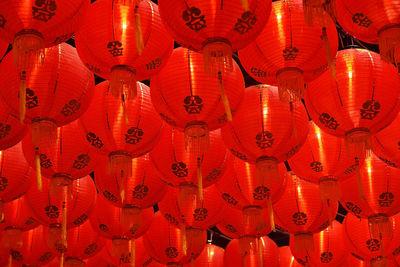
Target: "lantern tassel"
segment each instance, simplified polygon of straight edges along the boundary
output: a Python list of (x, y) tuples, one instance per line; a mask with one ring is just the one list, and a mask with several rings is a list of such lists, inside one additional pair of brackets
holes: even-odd
[(287, 67), (278, 71), (276, 75), (280, 100), (284, 102), (295, 102), (300, 99), (303, 98), (305, 89), (304, 84), (304, 78), (303, 73), (300, 69), (293, 67)]
[(24, 30), (16, 34), (13, 43), (13, 47), (14, 63), (17, 68), (25, 70), (32, 67), (35, 64), (39, 64), (43, 62), (45, 53), (44, 52), (44, 41), (42, 35), (38, 32), (34, 30), (28, 29), (30, 30)]
[(135, 262), (135, 240), (133, 237), (130, 241), (131, 245), (130, 258), (130, 267), (135, 267), (136, 263)]
[[(128, 153), (121, 151), (116, 151), (109, 154), (107, 164), (107, 173), (108, 175), (119, 176), (124, 179), (130, 177), (132, 174), (132, 156)], [(121, 183), (121, 191), (123, 187)]]
[(186, 227), (184, 223), (181, 223), (181, 237), (182, 247), (182, 251), (185, 256), (187, 255), (187, 240), (186, 231)]
[(24, 71), (22, 71), (20, 75), (20, 79), (19, 96), (19, 101), (20, 107), (19, 105), (20, 111), (20, 122), (23, 123), (24, 123), (25, 118), (26, 114), (26, 72)]
[(391, 236), (393, 231), (393, 227), (391, 221), (389, 217), (383, 214), (378, 214), (368, 217), (368, 219), (369, 230), (371, 237), (372, 238), (379, 239), (383, 238), (387, 238)]
[(222, 102), (224, 106), (227, 119), (228, 123), (232, 121), (232, 115), (230, 106), (228, 98), (224, 87), (223, 80), (221, 73), (220, 71), (218, 74), (218, 84), (220, 92)]
[(135, 33), (136, 45), (138, 53), (140, 56), (142, 53), (144, 48), (144, 44), (143, 39), (141, 25), (141, 20), (139, 11), (139, 7), (137, 4), (135, 7)]
[(8, 267), (12, 267), (13, 259), (13, 258), (11, 250), (10, 251), (8, 261)]
[(65, 175), (58, 174), (60, 175), (58, 175), (56, 174), (51, 177), (50, 184), (50, 195), (53, 196), (64, 194), (65, 194), (65, 198), (69, 197), (71, 199), (73, 196), (73, 192), (72, 187), (73, 181), (72, 177)]
[(303, 0), (303, 4), (304, 16), (305, 22), (310, 26), (312, 26), (316, 24), (322, 26), (326, 25), (327, 24), (329, 19), (330, 19), (328, 15), (325, 11), (325, 5), (327, 5), (327, 0)]
[(321, 38), (323, 44), (324, 50), (328, 64), (328, 66), (330, 70), (331, 76), (334, 82), (336, 79), (336, 67), (334, 63), (334, 60), (331, 53), (331, 49), (327, 33), (326, 28), (327, 27), (323, 27), (322, 29), (322, 33)]
[(277, 160), (274, 158), (265, 157), (261, 157), (256, 160), (256, 178), (258, 183), (261, 184), (271, 185), (279, 181), (279, 172)]
[(208, 150), (210, 145), (208, 125), (206, 123), (200, 122), (193, 122), (186, 125), (184, 132), (185, 145), (185, 149), (191, 153), (193, 155), (200, 155)]
[(400, 63), (400, 27), (397, 23), (396, 25), (391, 25), (382, 29), (378, 32), (378, 40), (380, 53), (382, 60), (383, 60), (390, 64), (395, 63), (395, 64)]
[(338, 181), (335, 177), (331, 176), (324, 176), (326, 177), (322, 177), (319, 181), (319, 186), (320, 196), (322, 203), (326, 203), (327, 201), (336, 202), (340, 200), (341, 198), (341, 190), (340, 185)]
[(266, 224), (262, 208), (258, 206), (248, 206), (244, 208), (243, 208), (242, 212), (243, 216), (243, 221), (245, 228), (245, 234), (252, 233), (254, 228), (258, 231), (259, 231), (263, 230), (266, 226)]
[(241, 0), (241, 3), (244, 10), (247, 11), (249, 10), (248, 0)]
[(125, 197), (125, 180), (123, 176), (124, 175), (121, 175), (120, 182), (120, 193), (121, 203), (124, 203)]
[(273, 205), (272, 204), (271, 196), (269, 196), (268, 199), (267, 204), (267, 208), (269, 220), (271, 228), (271, 231), (275, 232), (276, 231), (274, 219)]
[(129, 241), (128, 239), (120, 238), (114, 238), (116, 239), (112, 239), (112, 256), (115, 257), (120, 258), (125, 255), (128, 255), (129, 251)]
[(203, 182), (201, 166), (201, 160), (199, 156), (197, 159), (197, 174), (198, 188), (199, 200), (202, 201), (204, 200), (203, 189)]
[(260, 238), (257, 239), (258, 243), (258, 255), (259, 267), (263, 267), (263, 252), (262, 239)]
[(309, 252), (314, 251), (314, 245), (313, 234), (311, 233), (296, 233), (298, 234), (294, 234), (294, 244), (295, 244), (294, 248), (296, 252)]
[(60, 267), (64, 267), (65, 258), (64, 253), (63, 251), (61, 254), (60, 263)]
[(57, 125), (52, 121), (44, 119), (39, 119), (35, 120), (35, 118), (32, 122), (31, 126), (31, 130), (32, 142), (33, 146), (39, 148), (44, 144), (47, 146), (55, 147), (57, 142), (58, 133), (57, 132)]
[(192, 267), (196, 266), (194, 265), (194, 261), (195, 260), (191, 259), (191, 267)]
[(356, 157), (360, 159), (364, 159), (372, 154), (371, 151), (371, 136), (368, 129), (362, 129), (358, 128), (346, 133), (345, 138), (346, 150), (348, 155)]
[(132, 205), (125, 205), (122, 207), (121, 216), (121, 226), (130, 231), (135, 231), (142, 227), (142, 210), (139, 208)]
[(125, 100), (128, 99), (134, 99), (137, 95), (136, 72), (136, 71), (127, 66), (123, 65), (117, 65), (111, 68), (110, 85), (110, 89), (111, 95), (117, 98), (121, 98), (121, 95), (124, 95)]
[[(65, 200), (64, 199), (62, 206), (63, 210), (62, 211), (62, 243), (65, 248), (67, 248), (67, 205)], [(66, 199), (66, 196), (65, 197)]]
[(257, 244), (257, 239), (255, 236), (251, 235), (246, 235), (241, 237), (240, 237), (238, 241), (239, 241), (239, 252), (243, 259), (243, 262), (246, 262), (245, 257), (250, 255), (254, 255), (258, 254), (256, 246)]
[(40, 155), (37, 146), (35, 149), (35, 167), (36, 171), (37, 187), (39, 191), (42, 191), (42, 180), (40, 159)]
[(213, 77), (217, 77), (220, 72), (223, 77), (225, 73), (233, 72), (232, 50), (232, 46), (228, 42), (224, 40), (220, 40), (216, 41), (212, 40), (214, 41), (208, 43), (204, 45), (202, 50), (203, 56), (204, 70), (206, 74)]
[(294, 107), (293, 102), (290, 102), (290, 111), (291, 115), (292, 129), (295, 140), (297, 140), (298, 134), (297, 136), (296, 120), (295, 121)]

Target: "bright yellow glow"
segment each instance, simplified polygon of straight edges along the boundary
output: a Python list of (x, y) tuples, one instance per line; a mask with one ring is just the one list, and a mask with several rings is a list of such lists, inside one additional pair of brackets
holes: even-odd
[(372, 171), (371, 157), (367, 157), (369, 158), (366, 158), (366, 163), (365, 163), (367, 168), (368, 176), (368, 185), (370, 192), (371, 195), (374, 195), (373, 188)]
[(348, 72), (348, 75), (349, 79), (352, 79), (352, 75), (353, 77), (352, 72)]
[(264, 107), (263, 112), (264, 115), (267, 115), (268, 113), (268, 108), (266, 107)]
[(273, 6), (273, 12), (275, 12), (277, 20), (276, 27), (277, 25), (277, 29), (273, 29), (275, 30), (273, 31), (278, 33), (278, 37), (280, 41), (280, 47), (281, 45), (282, 49), (285, 49), (286, 44), (285, 27), (284, 29), (285, 21), (285, 12), (287, 8), (287, 5), (285, 4), (281, 4), (283, 5), (276, 5), (276, 7)]
[(127, 24), (125, 23), (124, 24), (123, 22), (122, 27), (124, 30), (127, 28)]
[(126, 42), (127, 37), (126, 33), (126, 30), (128, 26), (128, 19), (129, 7), (124, 5), (119, 5), (119, 7), (121, 22), (120, 20), (122, 30), (121, 33), (121, 41), (124, 45)]
[(279, 20), (283, 17), (279, 14), (276, 15), (278, 16), (276, 16), (278, 20)]

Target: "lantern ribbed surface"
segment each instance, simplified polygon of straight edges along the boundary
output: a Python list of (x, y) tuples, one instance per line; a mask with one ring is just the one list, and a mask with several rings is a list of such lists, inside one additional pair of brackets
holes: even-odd
[(26, 195), (21, 197), (7, 203), (5, 203), (4, 208), (4, 221), (0, 225), (0, 230), (11, 229), (19, 229), (23, 231), (27, 231), (33, 229), (39, 225), (39, 221), (35, 218), (37, 218), (30, 206), (29, 200)]
[[(210, 267), (224, 267), (224, 249), (218, 246), (211, 244), (206, 244), (200, 255), (195, 259), (192, 265), (192, 266), (197, 267), (201, 267), (205, 266)], [(191, 265), (189, 264), (186, 266), (188, 267)]]
[(25, 124), (21, 123), (18, 117), (14, 113), (8, 105), (0, 99), (0, 149), (3, 150), (7, 149), (15, 145), (23, 139), (26, 134), (27, 130)]
[(280, 265), (282, 267), (298, 267), (302, 266), (301, 264), (297, 262), (297, 261), (292, 254), (289, 246), (281, 246), (283, 247), (279, 247)]

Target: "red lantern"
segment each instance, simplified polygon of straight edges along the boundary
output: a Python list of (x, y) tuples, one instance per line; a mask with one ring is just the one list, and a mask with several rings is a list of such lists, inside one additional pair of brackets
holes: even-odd
[[(197, 193), (198, 191), (196, 186), (190, 185), (181, 185), (186, 189), (179, 188), (179, 191), (172, 187), (168, 188), (168, 192), (158, 204), (158, 206), (165, 219), (177, 227), (181, 227), (182, 223), (186, 227), (200, 228), (206, 230), (208, 228), (213, 226), (221, 220), (223, 215), (222, 215), (221, 211), (223, 204), (218, 191), (214, 186), (209, 187), (204, 190), (204, 199), (200, 200)], [(180, 196), (180, 194), (185, 194), (184, 196)]]
[(319, 189), (322, 201), (336, 202), (340, 200), (341, 194), (339, 181), (349, 177), (355, 174), (355, 167), (358, 166), (358, 161), (356, 161), (346, 153), (346, 148), (344, 140), (321, 131), (319, 127), (312, 122), (306, 142), (302, 147), (288, 162), (294, 173), (299, 177), (310, 182), (319, 184)]
[[(108, 157), (107, 169), (109, 174), (118, 177), (118, 183), (124, 185), (126, 179), (132, 175), (132, 158), (143, 155), (152, 149), (155, 145), (163, 126), (162, 120), (154, 110), (151, 102), (149, 88), (145, 85), (141, 83), (137, 83), (138, 96), (134, 99), (127, 99), (122, 107), (119, 99), (114, 98), (110, 93), (110, 82), (102, 82), (96, 86), (94, 98), (88, 110), (81, 119), (85, 133), (87, 141), (95, 152)], [(123, 110), (128, 108), (129, 112)]]
[(321, 30), (321, 26), (308, 26), (304, 20), (302, 0), (281, 1), (273, 2), (271, 17), (263, 31), (256, 40), (256, 41), (238, 53), (242, 63), (246, 70), (253, 78), (262, 83), (278, 85), (280, 98), (285, 101), (293, 101), (298, 98), (302, 98), (305, 91), (304, 83), (312, 81), (326, 70), (327, 64), (332, 67), (332, 74), (334, 77), (334, 57), (338, 48), (338, 41), (336, 28), (334, 23), (330, 20), (328, 24)]
[(0, 100), (0, 150), (4, 150), (9, 148), (15, 145), (23, 139), (26, 133), (26, 128), (25, 124), (21, 123), (19, 119), (15, 116), (7, 105), (8, 104)]
[(207, 187), (215, 183), (221, 176), (224, 172), (228, 163), (228, 154), (223, 141), (220, 130), (211, 131), (209, 134), (209, 141), (210, 145), (209, 149), (200, 155), (194, 155), (190, 152), (185, 150), (185, 141), (184, 134), (176, 129), (169, 127), (165, 127), (158, 144), (149, 154), (154, 165), (161, 175), (160, 178), (167, 183), (172, 186), (178, 187), (183, 190), (186, 188), (198, 187), (200, 198), (204, 187)]
[[(323, 131), (336, 136), (345, 138), (350, 154), (360, 158), (365, 157), (365, 149), (370, 147), (370, 135), (378, 132), (392, 122), (397, 114), (400, 106), (399, 105), (400, 81), (395, 67), (382, 61), (377, 53), (361, 49), (347, 49), (338, 52), (336, 60), (336, 72), (338, 73), (336, 80), (332, 80), (329, 74), (325, 73), (314, 81), (310, 83), (306, 92), (305, 101), (309, 114), (313, 120)], [(391, 87), (391, 91), (386, 89)]]
[[(105, 161), (99, 163), (95, 170), (95, 177), (97, 188), (101, 191), (103, 196), (114, 205), (120, 207), (127, 205), (135, 206), (141, 208), (146, 208), (151, 207), (162, 199), (167, 190), (167, 185), (160, 179), (159, 175), (153, 166), (147, 153), (146, 155), (132, 159), (132, 176), (124, 180), (125, 184), (121, 185), (119, 182), (119, 177), (115, 175), (108, 175)], [(125, 196), (121, 198), (121, 192)]]
[(97, 154), (90, 149), (90, 146), (84, 137), (84, 130), (82, 126), (77, 120), (57, 129), (55, 144), (51, 144), (48, 139), (44, 138), (41, 139), (38, 145), (38, 149), (34, 149), (30, 131), (22, 143), (25, 156), (31, 165), (34, 169), (38, 163), (35, 160), (39, 160), (41, 174), (51, 179), (51, 186), (53, 191), (60, 187), (72, 184), (73, 180), (89, 175), (93, 171), (95, 166), (97, 163)]
[(241, 1), (231, 0), (218, 3), (211, 1), (194, 0), (189, 3), (178, 1), (164, 0), (159, 2), (161, 16), (169, 31), (177, 42), (186, 47), (198, 52), (202, 51), (204, 58), (205, 66), (205, 71), (212, 75), (232, 71), (233, 67), (232, 56), (232, 52), (243, 48), (253, 41), (260, 33), (268, 20), (271, 8), (271, 1), (251, 0), (243, 0)]
[(400, 62), (400, 38), (398, 37), (400, 33), (400, 27), (398, 26), (400, 22), (400, 4), (398, 1), (384, 0), (372, 0), (362, 4), (358, 2), (351, 3), (343, 0), (336, 0), (335, 3), (337, 21), (349, 34), (367, 43), (379, 44), (379, 48), (382, 59), (389, 63), (396, 63)]
[(279, 100), (277, 87), (265, 85), (257, 85), (246, 89), (243, 101), (232, 123), (222, 129), (223, 138), (227, 146), (235, 156), (252, 163), (256, 163), (257, 176), (262, 181), (266, 178), (267, 184), (275, 179), (279, 179), (278, 170), (278, 163), (285, 161), (296, 153), (305, 141), (308, 133), (308, 121), (307, 114), (304, 107), (300, 102), (294, 103), (284, 103)]
[(371, 264), (371, 266), (389, 266), (384, 264), (397, 253), (400, 242), (400, 232), (398, 228), (399, 219), (400, 219), (399, 215), (390, 218), (390, 225), (393, 229), (392, 235), (388, 237), (381, 237), (376, 238), (370, 235), (369, 228), (369, 222), (365, 219), (360, 219), (350, 214), (348, 214), (343, 222), (345, 235), (343, 236), (345, 239), (347, 250), (359, 258), (363, 259)]
[(265, 236), (251, 242), (246, 245), (246, 247), (242, 247), (241, 248), (242, 244), (240, 240), (236, 239), (231, 240), (225, 250), (224, 258), (224, 262), (226, 266), (245, 267), (243, 266), (254, 267), (267, 266), (276, 267), (280, 266), (279, 261), (279, 250), (276, 244), (269, 238)]
[(294, 235), (294, 243), (296, 251), (301, 252), (307, 251), (312, 251), (314, 248), (313, 234), (321, 231), (327, 227), (336, 216), (337, 208), (337, 202), (330, 203), (330, 208), (326, 203), (322, 203), (319, 198), (318, 190), (318, 186), (312, 183), (307, 182), (296, 177), (293, 173), (287, 177), (286, 190), (282, 196), (273, 206), (276, 223), (278, 224), (277, 228), (283, 231)]
[(201, 153), (208, 149), (209, 143), (209, 131), (217, 129), (224, 125), (226, 122), (231, 120), (231, 109), (236, 111), (243, 97), (244, 83), (243, 77), (239, 67), (235, 62), (233, 65), (233, 71), (217, 78), (207, 76), (203, 70), (204, 63), (202, 55), (184, 48), (178, 48), (173, 51), (172, 55), (167, 64), (151, 81), (151, 96), (154, 107), (164, 120), (174, 127), (185, 131), (185, 146), (194, 154)]
[(173, 48), (173, 41), (166, 31), (159, 16), (158, 6), (149, 0), (137, 1), (136, 6), (132, 5), (120, 5), (114, 0), (101, 0), (92, 4), (86, 16), (83, 24), (76, 36), (76, 43), (77, 49), (82, 60), (87, 67), (98, 75), (111, 81), (110, 89), (110, 93), (120, 100), (122, 96), (129, 99), (136, 97), (136, 80), (145, 80), (157, 73), (166, 62)]
[[(224, 267), (224, 249), (218, 246), (210, 244), (206, 244), (200, 255), (190, 264), (194, 267), (205, 267), (203, 266), (212, 267)], [(186, 266), (189, 267), (189, 265)]]
[(334, 8), (333, 1), (329, 0), (303, 0), (304, 17), (305, 21), (308, 25), (319, 25), (323, 26), (328, 25), (332, 22), (331, 16), (334, 16), (335, 10), (334, 12)]
[(112, 205), (103, 197), (99, 196), (96, 203), (94, 211), (90, 217), (90, 221), (94, 229), (103, 237), (112, 240), (113, 249), (112, 250), (112, 256), (116, 257), (120, 257), (123, 255), (127, 255), (131, 250), (133, 257), (135, 254), (135, 240), (143, 235), (149, 228), (153, 219), (153, 208), (143, 209), (129, 206), (122, 209)]
[[(243, 161), (235, 157), (232, 165), (221, 180), (216, 184), (221, 194), (222, 199), (231, 207), (242, 210), (242, 216), (235, 215), (236, 219), (243, 216), (243, 222), (245, 229), (244, 234), (253, 233), (254, 228), (259, 229), (275, 229), (272, 206), (272, 204), (279, 200), (283, 193), (285, 188), (286, 178), (286, 167), (282, 164), (278, 165), (280, 177), (268, 183), (259, 180), (256, 174), (256, 167), (252, 164)], [(266, 209), (267, 216), (264, 216), (265, 211), (262, 209)], [(225, 217), (223, 221), (230, 222)], [(270, 227), (266, 228), (267, 224)]]
[(296, 260), (292, 254), (291, 250), (289, 246), (285, 246), (283, 247), (279, 247), (280, 265), (280, 267), (301, 267), (302, 265), (296, 261)]
[(333, 221), (331, 226), (318, 233), (314, 234), (314, 251), (306, 251), (302, 253), (297, 252), (294, 247), (294, 238), (295, 237), (291, 236), (290, 241), (291, 249), (293, 254), (297, 261), (301, 261), (301, 263), (308, 264), (311, 266), (318, 266), (335, 267), (340, 265), (344, 261), (346, 257), (348, 252), (347, 247), (343, 244), (344, 226), (340, 223), (336, 221)]
[[(397, 178), (400, 174), (400, 169), (392, 167), (372, 154), (371, 157), (366, 158), (364, 164), (360, 166), (360, 174), (358, 178), (354, 177), (342, 182), (342, 202), (345, 208), (352, 212), (356, 217), (368, 218), (371, 229), (371, 235), (375, 237), (382, 235), (386, 237), (391, 235), (391, 230), (389, 217), (394, 215), (400, 212), (400, 201), (395, 196), (397, 190), (400, 186), (400, 182)], [(353, 191), (357, 186), (361, 188), (358, 194)]]
[[(168, 264), (168, 266), (180, 266), (194, 260), (202, 251), (206, 243), (206, 231), (196, 228), (187, 229), (184, 231), (167, 222), (163, 217), (160, 212), (155, 214), (153, 222), (149, 230), (145, 233), (143, 242), (144, 242), (146, 249), (150, 256), (163, 264)], [(193, 238), (186, 238), (191, 237)]]
[(109, 254), (106, 247), (107, 246), (109, 242), (111, 247), (111, 241), (106, 240), (105, 245), (97, 254), (90, 258), (86, 261), (86, 266), (89, 267), (97, 267), (103, 265), (101, 264), (105, 264), (110, 267), (113, 266), (117, 266)]

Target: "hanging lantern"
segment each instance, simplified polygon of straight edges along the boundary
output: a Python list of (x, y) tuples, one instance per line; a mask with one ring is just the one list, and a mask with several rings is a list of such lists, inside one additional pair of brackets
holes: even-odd
[(40, 225), (33, 229), (26, 231), (22, 233), (23, 247), (16, 249), (12, 249), (10, 254), (12, 255), (12, 262), (19, 266), (42, 266), (48, 263), (54, 258), (55, 254), (51, 250), (47, 248), (47, 244), (45, 236), (46, 227)]
[(360, 259), (364, 259), (364, 262), (369, 262), (371, 267), (378, 266), (390, 266), (389, 262), (397, 252), (400, 244), (400, 232), (398, 228), (398, 223), (400, 218), (399, 215), (390, 218), (390, 225), (393, 229), (393, 234), (388, 237), (381, 236), (377, 238), (370, 235), (368, 219), (360, 219), (355, 216), (348, 214), (343, 222), (345, 235), (343, 235), (347, 250), (354, 256)]
[(274, 214), (276, 222), (280, 229), (294, 235), (294, 249), (299, 252), (310, 251), (314, 251), (314, 247), (313, 234), (321, 231), (330, 225), (336, 216), (337, 208), (337, 202), (331, 203), (333, 207), (329, 208), (327, 204), (320, 201), (318, 193), (318, 186), (312, 183), (307, 182), (297, 177), (293, 174), (288, 175), (286, 189), (282, 196), (277, 202), (273, 204)]
[(149, 228), (153, 219), (153, 208), (142, 209), (132, 206), (126, 206), (122, 208), (119, 208), (112, 205), (103, 197), (99, 196), (93, 212), (90, 218), (93, 229), (103, 237), (112, 241), (112, 251), (111, 255), (118, 258), (125, 257), (130, 253), (135, 256), (136, 239), (142, 236)]
[(106, 240), (105, 244), (101, 250), (95, 255), (87, 260), (85, 266), (90, 267), (97, 267), (103, 265), (101, 264), (105, 264), (108, 267), (115, 267), (119, 265), (112, 259), (112, 258), (108, 252), (106, 246), (107, 246), (109, 242), (111, 247), (111, 241), (107, 240)]
[(347, 248), (343, 242), (344, 226), (340, 223), (336, 221), (332, 221), (332, 227), (329, 227), (318, 233), (314, 234), (313, 238), (314, 242), (314, 251), (310, 251), (300, 252), (296, 251), (294, 247), (294, 236), (291, 236), (290, 241), (291, 248), (293, 256), (300, 262), (304, 264), (304, 265), (308, 264), (310, 266), (319, 266), (334, 267), (339, 266), (344, 260), (348, 252)]
[(280, 101), (277, 88), (273, 86), (265, 85), (257, 85), (246, 89), (243, 101), (232, 123), (222, 129), (222, 136), (226, 145), (236, 157), (254, 164), (256, 164), (257, 177), (261, 182), (270, 183), (279, 179), (278, 163), (285, 161), (296, 153), (305, 141), (308, 133), (308, 121), (307, 114), (304, 107), (301, 102), (293, 103), (284, 103)]
[(304, 20), (302, 0), (284, 0), (273, 2), (271, 17), (263, 31), (255, 41), (244, 49), (238, 53), (241, 62), (246, 70), (253, 78), (262, 83), (278, 85), (280, 99), (284, 101), (294, 101), (299, 98), (303, 97), (305, 90), (304, 84), (313, 80), (324, 72), (328, 65), (331, 69), (331, 75), (335, 77), (334, 60), (338, 47), (338, 41), (336, 28), (334, 23), (330, 20), (328, 24), (324, 27), (307, 25)]
[(309, 114), (315, 123), (325, 132), (345, 139), (348, 153), (360, 159), (365, 158), (365, 151), (371, 147), (371, 136), (390, 124), (398, 113), (399, 105), (400, 82), (396, 68), (382, 61), (377, 53), (361, 49), (347, 49), (338, 52), (336, 60), (336, 70), (338, 74), (334, 82), (327, 72), (308, 85), (305, 101)]
[(118, 183), (124, 185), (126, 179), (132, 176), (132, 158), (138, 157), (145, 154), (154, 147), (163, 127), (163, 123), (161, 119), (154, 110), (151, 102), (149, 88), (145, 85), (141, 83), (136, 83), (138, 94), (136, 99), (126, 99), (122, 108), (120, 101), (112, 96), (110, 90), (110, 83), (106, 81), (101, 83), (96, 86), (95, 94), (92, 102), (88, 110), (81, 119), (85, 132), (85, 136), (93, 151), (104, 156), (108, 156), (107, 169), (107, 174), (118, 177)]
[[(356, 216), (360, 218), (368, 218), (370, 226), (371, 234), (375, 238), (381, 235), (387, 237), (391, 235), (391, 230), (389, 217), (394, 215), (400, 212), (400, 201), (395, 196), (400, 183), (397, 178), (400, 174), (400, 169), (392, 167), (372, 154), (371, 157), (366, 158), (364, 164), (360, 166), (360, 172), (359, 177), (353, 177), (342, 182), (342, 202), (344, 207)], [(354, 189), (358, 187), (360, 188), (359, 192), (355, 194)]]
[(218, 3), (211, 1), (196, 0), (189, 3), (175, 0), (164, 0), (159, 1), (160, 9), (160, 14), (164, 22), (172, 36), (179, 44), (192, 50), (203, 53), (204, 61), (204, 69), (207, 74), (216, 76), (233, 70), (232, 52), (236, 51), (243, 48), (253, 41), (260, 33), (266, 24), (271, 10), (271, 1), (251, 0), (231, 0)]
[(291, 250), (289, 246), (282, 246), (284, 247), (279, 247), (279, 251), (280, 267), (300, 267), (304, 265), (302, 265), (296, 261), (295, 257), (292, 254)]
[(15, 116), (7, 105), (7, 103), (4, 103), (0, 98), (0, 150), (4, 150), (9, 148), (15, 145), (23, 139), (26, 133), (26, 128), (25, 124), (21, 123), (18, 117)]
[(121, 186), (118, 175), (108, 175), (105, 160), (104, 160), (98, 164), (95, 170), (95, 178), (97, 187), (104, 197), (115, 206), (121, 207), (125, 205), (131, 205), (142, 208), (146, 208), (151, 207), (162, 199), (167, 190), (167, 185), (161, 180), (159, 175), (153, 166), (148, 155), (146, 155), (132, 159), (132, 175), (127, 179), (123, 180), (124, 184)]
[(378, 44), (382, 60), (383, 60), (389, 63), (400, 63), (400, 37), (399, 39), (400, 29), (399, 25), (400, 21), (400, 16), (399, 3), (396, 1), (390, 1), (372, 0), (364, 3), (356, 2), (350, 2), (342, 0), (335, 0), (336, 17), (338, 22), (344, 30), (362, 41), (369, 43)]
[[(174, 266), (179, 266), (193, 260), (199, 256), (206, 243), (206, 231), (196, 228), (184, 229), (186, 228), (181, 229), (176, 227), (163, 218), (160, 212), (159, 212), (154, 215), (153, 222), (149, 229), (144, 235), (144, 242), (146, 249), (150, 256), (162, 264), (166, 264)], [(195, 237), (192, 239), (189, 237)]]
[(260, 267), (264, 266), (279, 267), (279, 250), (277, 245), (269, 238), (267, 236), (256, 239), (249, 243), (246, 242), (246, 246), (242, 248), (243, 244), (241, 239), (235, 239), (231, 240), (225, 250), (224, 258), (224, 262), (226, 266), (248, 267)]
[(157, 5), (149, 0), (137, 1), (136, 5), (118, 5), (117, 0), (100, 0), (92, 4), (86, 16), (81, 28), (77, 33), (76, 38), (76, 46), (80, 56), (85, 65), (92, 71), (103, 78), (110, 80), (110, 94), (119, 99), (133, 99), (136, 95), (136, 81), (148, 79), (159, 71), (168, 59), (173, 48), (173, 40), (166, 31), (160, 19)]
[[(194, 267), (203, 267), (205, 266), (210, 267), (224, 267), (224, 249), (218, 246), (211, 244), (206, 244), (200, 255), (190, 264)], [(189, 264), (186, 266), (188, 267), (191, 265)]]
[[(243, 234), (253, 234), (257, 233), (262, 229), (267, 229), (267, 233), (271, 230), (275, 230), (272, 204), (279, 200), (284, 191), (286, 182), (286, 169), (283, 164), (279, 164), (279, 174), (278, 179), (275, 179), (268, 183), (259, 179), (255, 165), (243, 161), (235, 157), (232, 164), (222, 179), (216, 185), (220, 192), (222, 198), (228, 206), (242, 211), (242, 215), (239, 216), (235, 215), (236, 219), (242, 218), (243, 220), (239, 225), (245, 228)], [(224, 221), (229, 222), (225, 217), (224, 215)], [(263, 213), (267, 213), (266, 217)]]
[(185, 145), (188, 151), (197, 156), (199, 154), (204, 152), (208, 149), (210, 141), (209, 132), (219, 128), (232, 119), (232, 114), (231, 110), (236, 111), (243, 97), (244, 81), (242, 74), (238, 65), (234, 63), (232, 72), (224, 76), (212, 77), (207, 76), (203, 70), (204, 63), (201, 54), (189, 50), (185, 48), (177, 48), (173, 52), (165, 68), (151, 80), (151, 94), (153, 105), (162, 118), (176, 129), (184, 130), (185, 134)]
[(305, 21), (308, 25), (314, 25), (319, 26), (317, 25), (325, 26), (330, 24), (331, 22), (331, 16), (335, 17), (334, 3), (333, 5), (334, 0), (303, 0), (304, 17)]
[(302, 147), (288, 162), (291, 168), (296, 175), (302, 179), (318, 184), (321, 198), (322, 201), (327, 203), (340, 201), (341, 193), (339, 180), (345, 179), (355, 174), (355, 167), (360, 163), (346, 153), (346, 147), (343, 139), (333, 136), (324, 132), (315, 124), (311, 122), (310, 130), (305, 143)]
[(51, 144), (48, 138), (44, 137), (39, 141), (37, 150), (33, 145), (31, 131), (27, 134), (22, 143), (24, 154), (26, 158), (33, 168), (40, 168), (35, 170), (45, 177), (51, 178), (51, 187), (50, 189), (52, 194), (57, 193), (65, 186), (71, 187), (73, 180), (89, 175), (93, 171), (97, 161), (97, 154), (92, 151), (89, 144), (84, 137), (84, 130), (81, 124), (77, 120), (56, 129), (56, 135), (55, 144)]
[(161, 136), (159, 143), (149, 154), (154, 165), (161, 175), (160, 177), (163, 181), (172, 186), (179, 187), (181, 191), (187, 188), (190, 192), (190, 188), (194, 187), (198, 187), (198, 195), (201, 201), (203, 189), (215, 183), (221, 176), (224, 172), (228, 163), (228, 154), (223, 141), (220, 130), (210, 131), (209, 136), (210, 148), (199, 155), (197, 155), (185, 150), (185, 138), (183, 133), (174, 128), (166, 126)]

